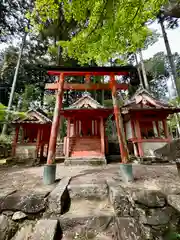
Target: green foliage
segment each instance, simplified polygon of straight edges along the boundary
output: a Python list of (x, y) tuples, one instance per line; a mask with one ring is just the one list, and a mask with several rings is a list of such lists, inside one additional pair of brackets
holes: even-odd
[(0, 146), (5, 147), (11, 148), (12, 141), (12, 137), (7, 135), (0, 135)]
[(5, 117), (6, 107), (2, 104), (0, 102), (0, 122), (2, 122), (3, 121)]
[(0, 1), (0, 42), (8, 42), (8, 40), (12, 39), (12, 37), (19, 35), (23, 32), (24, 32), (24, 28), (27, 24), (27, 20), (25, 18), (26, 11), (31, 9), (34, 1), (18, 0), (15, 0), (11, 1)]
[(179, 234), (175, 232), (169, 232), (166, 237), (165, 239), (170, 240), (180, 240), (180, 234)]
[[(26, 84), (24, 92), (21, 94), (16, 93), (15, 96), (14, 102), (17, 102), (16, 106), (17, 105), (21, 105), (19, 107), (20, 110), (25, 112), (29, 110), (29, 108), (38, 107), (39, 107), (41, 98), (41, 93), (40, 89), (35, 86), (31, 84), (27, 85)], [(20, 103), (18, 103), (19, 99), (20, 101)]]
[(27, 115), (23, 112), (11, 111), (7, 112), (7, 107), (0, 103), (0, 123), (3, 123), (5, 120), (6, 114), (9, 114), (9, 121), (10, 121), (18, 117), (22, 118), (26, 116)]
[(63, 49), (64, 56), (67, 55), (72, 58), (78, 59), (81, 64), (88, 63), (92, 60), (96, 62), (106, 62), (116, 54), (124, 54), (130, 52), (135, 52), (138, 48), (142, 48), (146, 39), (151, 34), (145, 24), (150, 19), (155, 19), (157, 13), (162, 5), (167, 0), (155, 0), (144, 1), (135, 0), (125, 1), (119, 0), (115, 1), (109, 0), (87, 0), (85, 5), (81, 0), (74, 0), (70, 1), (66, 0), (61, 0), (57, 1), (51, 0), (36, 0), (34, 10), (31, 15), (31, 19), (36, 30), (41, 31), (46, 27), (47, 22), (51, 21), (54, 22), (58, 20), (59, 16), (59, 9), (63, 6), (62, 15), (64, 12), (64, 18), (69, 22), (73, 20), (77, 22), (76, 28), (71, 34), (71, 39), (63, 41), (62, 40), (58, 43)]
[(46, 111), (47, 113), (48, 111), (48, 116), (51, 117), (53, 117), (54, 109), (56, 98), (56, 96), (54, 95), (47, 95), (47, 93), (44, 97), (44, 107)]

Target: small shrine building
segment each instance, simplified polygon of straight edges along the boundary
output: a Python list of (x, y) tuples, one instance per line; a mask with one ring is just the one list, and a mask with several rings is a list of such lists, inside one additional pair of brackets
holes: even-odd
[(106, 121), (109, 115), (113, 113), (113, 109), (106, 108), (93, 99), (88, 92), (85, 92), (81, 98), (74, 103), (68, 108), (61, 110), (61, 114), (67, 119), (67, 135), (64, 139), (64, 154), (66, 158), (65, 164), (69, 164), (87, 162), (87, 161), (93, 163), (93, 161), (97, 161), (100, 163), (106, 163), (106, 159), (105, 157), (108, 152), (108, 140), (105, 134), (105, 127)]
[[(60, 114), (67, 120), (67, 134), (63, 142), (63, 153), (65, 157), (65, 164), (84, 164), (90, 161), (95, 161), (105, 165), (106, 162), (106, 155), (108, 155), (108, 138), (105, 133), (106, 122), (109, 116), (113, 114), (114, 112), (113, 108), (106, 108), (93, 99), (88, 92), (85, 92), (82, 97), (72, 104), (70, 107), (60, 110)], [(168, 115), (180, 112), (180, 109), (175, 108), (164, 102), (156, 99), (153, 95), (143, 88), (141, 86), (132, 97), (124, 103), (123, 107), (120, 109), (123, 119), (124, 133), (127, 141), (130, 154), (139, 157), (153, 157), (155, 150), (162, 147), (171, 141), (171, 134), (167, 125)], [(45, 112), (40, 109), (36, 110), (31, 110), (26, 113), (26, 117), (22, 119), (18, 118), (12, 122), (16, 129), (12, 149), (12, 155), (21, 158), (47, 158), (52, 121), (47, 116)]]
[(175, 108), (164, 102), (156, 99), (155, 97), (144, 88), (140, 87), (132, 97), (124, 103), (122, 110), (123, 117), (124, 121), (124, 126), (126, 138), (128, 142), (129, 150), (131, 154), (137, 157), (145, 157), (154, 156), (154, 151), (159, 148), (163, 147), (163, 146), (171, 141), (171, 134), (169, 130), (167, 122), (168, 120), (168, 116), (175, 113), (180, 112), (180, 109)]
[[(40, 109), (36, 109), (38, 110), (33, 109), (28, 111), (23, 119), (22, 118), (18, 118), (12, 122), (12, 124), (15, 128), (15, 132), (14, 139), (12, 146), (12, 156), (15, 157), (24, 159), (27, 158), (38, 158), (42, 159), (43, 157), (47, 157), (48, 151), (48, 147), (49, 141), (52, 122), (51, 119), (48, 118), (46, 113), (42, 110)], [(46, 153), (44, 156), (45, 149), (44, 149), (46, 147)]]

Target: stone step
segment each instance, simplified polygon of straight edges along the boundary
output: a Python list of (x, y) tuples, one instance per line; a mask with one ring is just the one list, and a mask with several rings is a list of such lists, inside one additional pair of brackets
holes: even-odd
[(32, 224), (26, 225), (20, 228), (20, 229), (13, 238), (13, 240), (30, 240), (28, 239), (35, 240), (50, 240), (61, 239), (61, 232), (58, 220), (46, 219), (42, 219), (38, 221), (37, 222), (33, 228)]
[(90, 149), (96, 150), (97, 149), (101, 149), (100, 146), (100, 144), (98, 143), (94, 144), (82, 144), (74, 145), (73, 148), (80, 149), (84, 148), (83, 149), (85, 150)]
[(114, 222), (114, 215), (115, 217), (114, 211), (112, 207), (109, 203), (107, 199), (102, 201), (92, 200), (76, 200), (72, 200), (70, 210), (66, 213), (60, 217), (60, 225), (63, 232), (63, 240), (69, 240), (76, 239), (75, 236), (78, 236), (77, 239), (85, 239), (87, 238), (81, 238), (86, 235), (86, 236), (91, 235), (91, 237), (86, 239), (99, 239), (110, 240), (112, 239), (113, 232), (111, 228)]
[(106, 183), (96, 183), (98, 184), (92, 183), (88, 183), (90, 184), (70, 184), (68, 187), (68, 191), (71, 199), (98, 199), (102, 200), (107, 198), (108, 196), (108, 187)]
[(104, 165), (106, 164), (106, 160), (105, 158), (100, 156), (88, 157), (84, 156), (86, 157), (74, 156), (75, 157), (71, 156), (73, 157), (66, 158), (64, 162), (65, 165), (90, 165), (95, 166)]
[(81, 150), (73, 149), (73, 151), (71, 153), (71, 157), (81, 157), (94, 156), (98, 156), (96, 157), (101, 156), (102, 156), (102, 154), (99, 149), (99, 151), (86, 150), (88, 151), (83, 151), (84, 149), (83, 147)]
[(75, 240), (73, 239), (86, 240), (90, 239), (93, 240), (114, 240), (113, 234), (114, 230), (111, 232), (98, 232), (86, 231), (80, 230), (82, 231), (72, 232), (67, 232), (63, 235), (62, 240)]

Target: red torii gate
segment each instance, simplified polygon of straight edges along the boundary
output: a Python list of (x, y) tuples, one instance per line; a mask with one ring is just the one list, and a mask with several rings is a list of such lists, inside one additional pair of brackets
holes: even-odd
[[(123, 67), (81, 67), (77, 68), (57, 67), (53, 69), (53, 67), (49, 68), (48, 74), (58, 76), (60, 77), (56, 83), (46, 84), (45, 89), (53, 90), (57, 90), (56, 100), (50, 138), (49, 144), (49, 148), (47, 161), (47, 165), (53, 164), (55, 159), (56, 146), (58, 130), (60, 126), (60, 110), (62, 109), (62, 105), (63, 91), (71, 89), (78, 90), (112, 90), (112, 96), (117, 132), (120, 149), (121, 157), (123, 163), (126, 163), (128, 159), (128, 154), (126, 142), (124, 141), (124, 137), (123, 124), (120, 117), (120, 110), (116, 96), (117, 89), (128, 90), (128, 84), (123, 83), (119, 84), (116, 82), (115, 77), (116, 75), (123, 76), (132, 76), (137, 77), (137, 71), (135, 67), (129, 66), (125, 66)], [(85, 76), (86, 83), (82, 84), (78, 84), (64, 83), (65, 76)], [(96, 84), (90, 83), (90, 76), (110, 76), (110, 83), (102, 83)], [(136, 79), (137, 80), (136, 84), (140, 82)]]

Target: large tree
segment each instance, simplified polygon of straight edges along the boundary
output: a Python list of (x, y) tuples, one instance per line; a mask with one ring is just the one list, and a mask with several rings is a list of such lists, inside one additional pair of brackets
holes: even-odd
[(3, 0), (1, 1), (0, 2), (0, 42), (7, 42), (13, 38), (14, 37), (18, 37), (25, 32), (24, 31), (24, 30), (27, 25), (28, 20), (25, 17), (27, 11), (31, 11), (33, 7), (34, 0), (17, 0), (9, 1)]
[(150, 19), (154, 19), (162, 4), (166, 2), (161, 0), (153, 1), (155, 0), (146, 1), (132, 0), (128, 1), (116, 0), (118, 1), (106, 0), (87, 0), (85, 5), (79, 0), (67, 1), (69, 0), (60, 1), (36, 0), (34, 10), (31, 16), (32, 19), (36, 20), (38, 15), (39, 21), (36, 29), (40, 31), (49, 20), (54, 21), (58, 19), (59, 4), (62, 4), (63, 8), (63, 13), (66, 20), (70, 22), (73, 18), (77, 23), (77, 28), (72, 34), (70, 41), (59, 41), (59, 45), (63, 47), (64, 53), (78, 60), (82, 63), (89, 63), (91, 59), (99, 63), (108, 61), (115, 53), (123, 54), (129, 52), (133, 52), (142, 47), (145, 40), (149, 34), (149, 31), (145, 24)]

